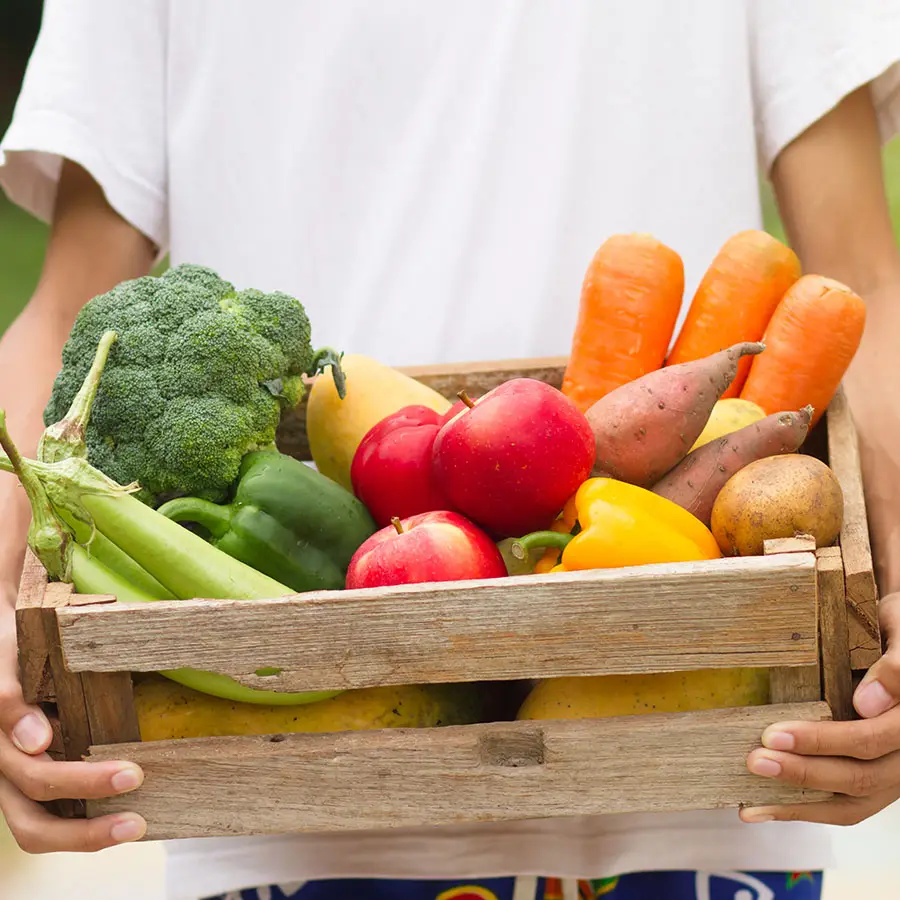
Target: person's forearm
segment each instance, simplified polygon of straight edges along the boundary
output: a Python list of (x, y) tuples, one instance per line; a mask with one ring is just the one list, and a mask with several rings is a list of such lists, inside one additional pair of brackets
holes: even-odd
[(801, 260), (804, 271), (827, 275), (847, 284), (866, 300), (871, 312), (889, 306), (892, 316), (900, 304), (900, 260), (886, 199), (878, 125), (868, 86), (855, 91), (784, 149), (774, 163), (772, 177), (779, 208), (790, 241)]
[[(155, 253), (151, 243), (110, 208), (96, 183), (82, 170), (68, 163), (63, 169), (52, 230), (40, 282), (29, 304), (0, 341), (0, 407), (5, 408), (9, 430), (24, 453), (33, 455), (43, 428), (42, 413), (61, 363), (61, 352), (76, 314), (88, 299), (111, 288), (120, 281), (148, 273)], [(0, 547), (0, 602), (12, 600), (16, 575), (20, 569), (30, 515), (26, 500), (14, 477), (0, 472), (0, 521), (3, 525)]]

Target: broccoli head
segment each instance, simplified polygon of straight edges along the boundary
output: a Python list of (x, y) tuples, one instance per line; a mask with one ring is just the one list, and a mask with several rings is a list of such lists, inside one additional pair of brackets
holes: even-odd
[(160, 276), (129, 280), (88, 302), (78, 315), (62, 354), (63, 362), (43, 417), (47, 426), (63, 418), (89, 370), (99, 341), (106, 330), (118, 333), (102, 376), (85, 436), (90, 463), (121, 484), (138, 481), (146, 501), (186, 494), (217, 500), (224, 499), (246, 452), (273, 445), (282, 410), (296, 406), (305, 393), (303, 377), (330, 366), (341, 396), (344, 389), (339, 354), (311, 349), (310, 325), (302, 303), (285, 293), (239, 290), (207, 268), (183, 263)]

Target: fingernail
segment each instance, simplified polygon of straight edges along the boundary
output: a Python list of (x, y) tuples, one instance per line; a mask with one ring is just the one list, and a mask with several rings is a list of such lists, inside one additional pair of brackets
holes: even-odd
[(142, 772), (135, 767), (130, 766), (120, 770), (113, 775), (111, 779), (111, 783), (114, 790), (118, 793), (123, 793), (131, 791), (138, 787), (142, 783), (143, 779)]
[(14, 745), (23, 752), (32, 754), (42, 750), (52, 736), (49, 724), (41, 714), (34, 712), (26, 714), (16, 725), (11, 734)]
[(146, 829), (146, 824), (142, 818), (135, 816), (121, 819), (114, 824), (110, 830), (110, 834), (114, 841), (118, 843), (129, 842), (137, 840), (145, 835)]
[(878, 716), (892, 707), (896, 704), (896, 700), (877, 679), (860, 686), (854, 699), (854, 705), (862, 717), (869, 718)]
[(761, 812), (757, 812), (753, 810), (744, 810), (742, 816), (743, 821), (750, 823), (761, 823), (773, 821), (775, 817), (773, 815)]
[(766, 777), (776, 777), (781, 774), (782, 768), (778, 762), (767, 757), (756, 757), (750, 764), (750, 770), (755, 774)]
[(780, 751), (790, 751), (794, 749), (795, 745), (795, 740), (794, 735), (786, 732), (774, 731), (765, 731), (762, 737), (762, 745), (768, 749)]

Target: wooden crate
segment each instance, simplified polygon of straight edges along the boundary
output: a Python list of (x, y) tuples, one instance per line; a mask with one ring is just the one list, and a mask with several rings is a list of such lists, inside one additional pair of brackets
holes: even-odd
[[(867, 667), (880, 654), (875, 591), (855, 433), (846, 403), (839, 394), (808, 450), (828, 457), (845, 491), (846, 519), (838, 547), (818, 550), (802, 539), (771, 542), (764, 557), (515, 578), (308, 594), (265, 600), (197, 600), (128, 605), (107, 597), (78, 596), (67, 585), (51, 584), (33, 555), (25, 563), (17, 609), (21, 673), (27, 700), (48, 704), (57, 732), (53, 754), (70, 759), (128, 759), (142, 765), (147, 777), (140, 790), (122, 797), (57, 806), (65, 816), (135, 810), (149, 821), (148, 839), (380, 828), (637, 811), (700, 809), (819, 800), (826, 796), (750, 775), (744, 762), (768, 723), (786, 719), (816, 720), (851, 717), (852, 667)], [(345, 689), (394, 684), (490, 681), (731, 667), (772, 668), (771, 706), (591, 720), (501, 722), (427, 729), (206, 738), (141, 743), (130, 674), (183, 666), (219, 672), (250, 686), (279, 691)], [(559, 385), (563, 359), (407, 370), (448, 397), (464, 388), (475, 396), (512, 377), (529, 376)], [(281, 449), (306, 459), (303, 407), (280, 432)]]

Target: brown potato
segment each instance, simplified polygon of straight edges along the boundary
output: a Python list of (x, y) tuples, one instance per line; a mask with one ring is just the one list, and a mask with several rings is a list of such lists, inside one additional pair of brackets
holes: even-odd
[(829, 546), (837, 539), (843, 520), (843, 495), (837, 478), (827, 465), (807, 455), (791, 454), (770, 457), (753, 462), (739, 471), (726, 483), (714, 503), (711, 516), (711, 529), (724, 555), (762, 555), (764, 540), (807, 534), (815, 537), (817, 547)]

